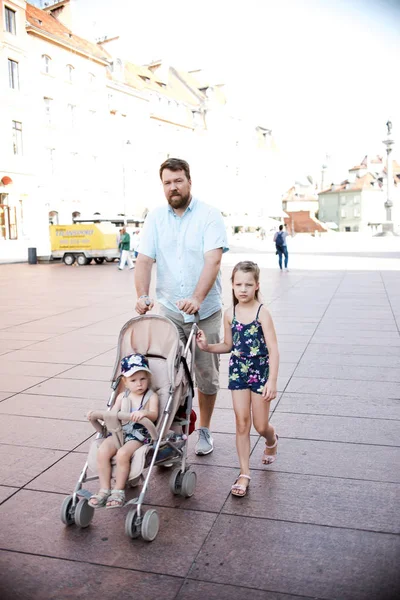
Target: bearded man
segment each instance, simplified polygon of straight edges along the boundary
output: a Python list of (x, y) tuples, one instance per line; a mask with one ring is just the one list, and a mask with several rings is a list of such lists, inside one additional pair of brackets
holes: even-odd
[[(228, 251), (226, 229), (219, 210), (200, 201), (191, 194), (191, 180), (189, 164), (181, 159), (169, 158), (160, 167), (159, 174), (168, 204), (151, 211), (146, 218), (139, 246), (135, 272), (135, 281), (137, 296), (136, 310), (141, 316), (153, 308), (154, 300), (149, 296), (152, 268), (155, 260), (157, 274), (156, 295), (161, 313), (174, 322), (179, 331), (182, 341), (186, 344), (196, 312), (200, 316), (199, 326), (205, 333), (209, 343), (219, 343), (222, 315), (222, 295), (220, 266), (223, 252)], [(210, 425), (219, 385), (219, 355), (204, 352), (196, 347), (194, 366), (200, 413), (199, 438), (194, 452), (199, 455), (206, 455), (213, 451), (213, 441)]]

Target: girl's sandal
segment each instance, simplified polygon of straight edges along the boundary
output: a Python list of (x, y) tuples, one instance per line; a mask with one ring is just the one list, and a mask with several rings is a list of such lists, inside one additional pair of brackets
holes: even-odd
[[(262, 464), (267, 464), (267, 465), (271, 464), (276, 460), (277, 456), (277, 449), (274, 455), (270, 455), (266, 454), (265, 449), (264, 451), (262, 459)], [(265, 442), (266, 449), (270, 449), (277, 448), (279, 436), (277, 435), (279, 434), (275, 434), (276, 439), (275, 443), (271, 446), (268, 446)]]
[(98, 493), (91, 496), (88, 502), (89, 506), (96, 508), (104, 507), (111, 493), (111, 490), (102, 488), (103, 489), (100, 489)]
[[(247, 494), (247, 490), (249, 486), (251, 478), (251, 477), (245, 474), (240, 474), (238, 478), (236, 479), (235, 484), (232, 485), (231, 490), (231, 494), (238, 497), (243, 497)], [(241, 477), (249, 480), (249, 482), (247, 486), (240, 484), (237, 483)]]
[(106, 508), (110, 509), (123, 507), (125, 504), (125, 491), (123, 490), (113, 490), (108, 498), (106, 505)]

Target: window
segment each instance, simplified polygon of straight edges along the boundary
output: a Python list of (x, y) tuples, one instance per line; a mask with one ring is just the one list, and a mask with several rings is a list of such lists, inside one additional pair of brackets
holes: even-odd
[(355, 195), (354, 198), (354, 204), (359, 204), (360, 202), (360, 197), (359, 195)]
[(340, 212), (341, 219), (342, 218), (346, 218), (346, 209), (342, 208)]
[(14, 35), (16, 35), (16, 12), (8, 7), (5, 7), (5, 19), (6, 31)]
[(73, 128), (75, 127), (76, 113), (76, 106), (71, 104), (68, 104), (68, 108), (69, 122), (70, 127)]
[(44, 74), (50, 74), (51, 70), (51, 58), (47, 55), (42, 55), (42, 62), (43, 66), (42, 66)]
[(22, 122), (12, 121), (12, 125), (13, 145), (13, 151), (14, 155), (22, 155)]
[(44, 100), (45, 112), (45, 123), (50, 126), (52, 123), (52, 102), (53, 102), (51, 98), (46, 98), (45, 96)]
[(19, 67), (18, 62), (15, 61), (11, 59), (8, 59), (8, 63), (9, 83), (9, 87), (13, 89), (19, 89)]
[(67, 68), (67, 80), (71, 83), (73, 82), (74, 74), (74, 67), (71, 65), (67, 65), (66, 70)]
[(360, 217), (360, 208), (359, 206), (355, 206), (354, 209), (354, 217)]
[(341, 203), (341, 205), (345, 205), (346, 203), (346, 197), (345, 195), (341, 195), (340, 199)]

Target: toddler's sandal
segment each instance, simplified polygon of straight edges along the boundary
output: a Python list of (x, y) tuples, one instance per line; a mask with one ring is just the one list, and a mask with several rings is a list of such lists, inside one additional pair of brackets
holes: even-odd
[(111, 493), (111, 489), (102, 489), (104, 488), (100, 489), (98, 493), (91, 496), (88, 502), (89, 506), (96, 508), (104, 507)]
[(119, 508), (124, 506), (125, 504), (125, 491), (123, 490), (113, 490), (108, 498), (106, 505), (107, 510), (108, 509)]

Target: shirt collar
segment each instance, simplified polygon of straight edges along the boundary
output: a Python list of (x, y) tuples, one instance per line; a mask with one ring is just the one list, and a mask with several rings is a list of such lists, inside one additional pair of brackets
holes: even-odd
[[(188, 211), (192, 211), (197, 203), (197, 199), (192, 196), (190, 203), (183, 214), (180, 218), (181, 218), (186, 215)], [(171, 214), (175, 217), (179, 217), (178, 216), (169, 204), (168, 205), (168, 209)]]

